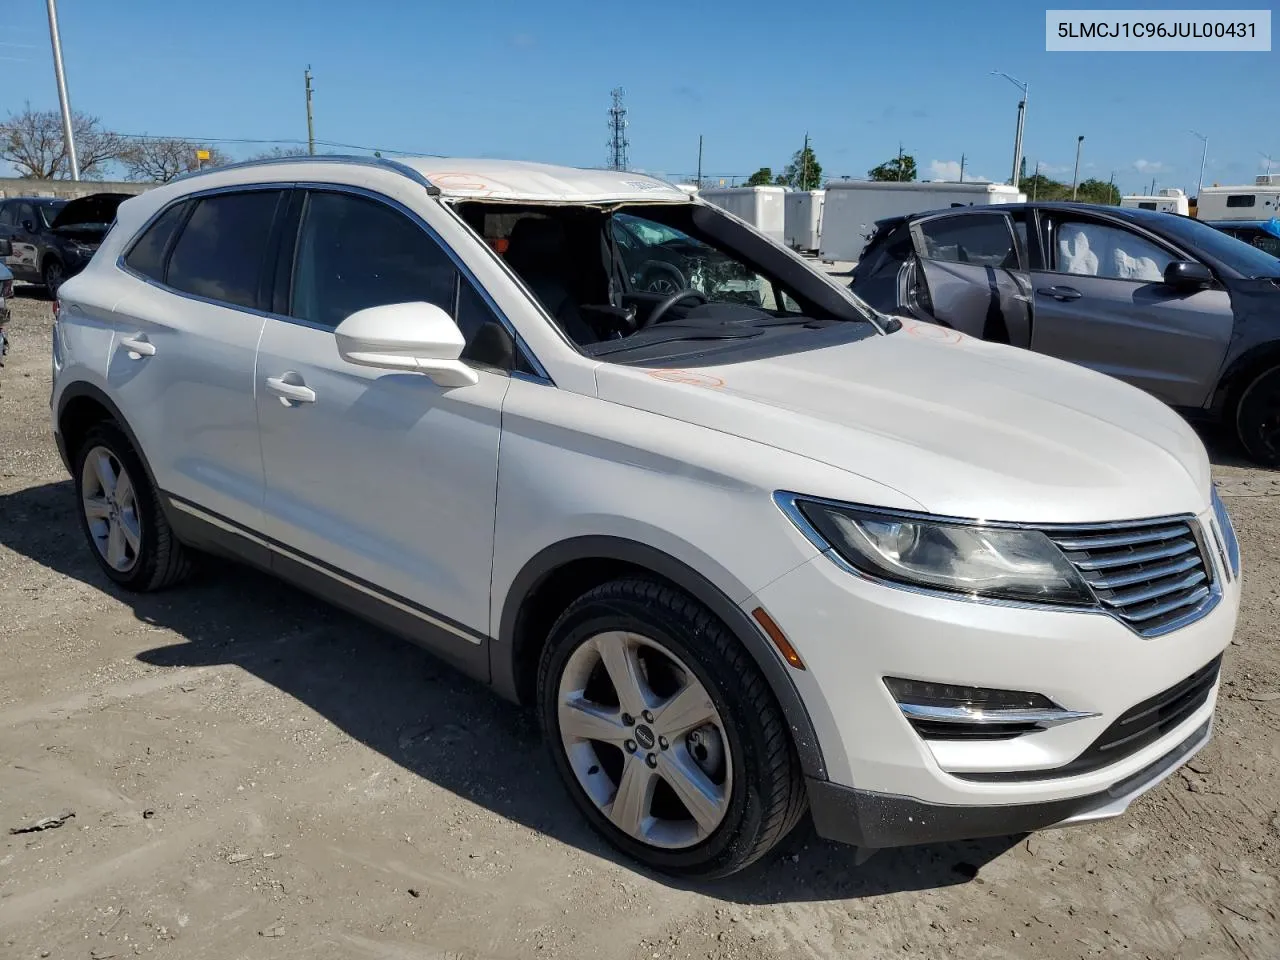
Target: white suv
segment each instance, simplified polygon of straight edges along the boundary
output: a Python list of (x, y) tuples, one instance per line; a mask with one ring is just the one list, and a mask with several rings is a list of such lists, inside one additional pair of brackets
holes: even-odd
[(745, 223), (661, 181), (634, 174), (491, 161), (321, 158), (248, 164), (195, 175), (128, 200), (88, 269), (62, 286), (53, 346), (53, 425), (77, 487), (83, 531), (106, 576), (126, 588), (151, 591), (179, 580), (196, 550), (239, 557), (402, 634), (538, 712), (555, 765), (584, 815), (611, 843), (654, 868), (688, 875), (726, 875), (766, 853), (809, 811), (820, 834), (867, 849), (1009, 833), (1117, 815), (1209, 739), (1222, 653), (1235, 627), (1240, 591), (1239, 551), (1198, 437), (1157, 399), (1083, 368), (880, 314)]

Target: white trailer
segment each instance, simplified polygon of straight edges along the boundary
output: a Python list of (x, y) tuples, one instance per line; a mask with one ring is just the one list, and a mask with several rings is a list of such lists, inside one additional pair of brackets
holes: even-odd
[(1207, 221), (1252, 220), (1267, 221), (1280, 215), (1280, 175), (1259, 175), (1253, 185), (1203, 187), (1197, 200), (1197, 219)]
[(784, 199), (784, 237), (786, 245), (801, 252), (816, 252), (819, 248), (821, 225), (825, 194), (823, 190), (788, 192)]
[(1172, 213), (1183, 215), (1189, 215), (1190, 209), (1188, 199), (1182, 190), (1175, 188), (1160, 189), (1156, 195), (1129, 195), (1121, 197), (1120, 206)]
[(698, 193), (700, 197), (747, 222), (780, 244), (784, 242), (785, 226), (784, 198), (788, 191), (782, 186), (756, 186), (748, 187), (703, 189)]
[(914, 182), (833, 181), (827, 184), (819, 249), (819, 257), (826, 262), (857, 261), (878, 220), (951, 207), (1025, 202), (1026, 197), (1013, 186), (1004, 184), (931, 181)]

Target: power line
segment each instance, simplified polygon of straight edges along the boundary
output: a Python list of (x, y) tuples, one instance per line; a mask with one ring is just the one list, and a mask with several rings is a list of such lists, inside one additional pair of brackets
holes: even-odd
[[(121, 138), (141, 140), (179, 140), (207, 144), (283, 145), (307, 146), (310, 141), (290, 138), (234, 138), (200, 137), (123, 133), (117, 133)], [(393, 154), (407, 156), (446, 156), (417, 150), (404, 150), (316, 139), (314, 143), (319, 146), (358, 150), (374, 153)]]
[(627, 111), (623, 103), (625, 91), (621, 86), (611, 90), (612, 104), (609, 110), (609, 123), (612, 134), (608, 144), (610, 153), (609, 160), (611, 168), (615, 170), (626, 170), (628, 166), (628, 153), (629, 141), (624, 133), (628, 123), (626, 117)]

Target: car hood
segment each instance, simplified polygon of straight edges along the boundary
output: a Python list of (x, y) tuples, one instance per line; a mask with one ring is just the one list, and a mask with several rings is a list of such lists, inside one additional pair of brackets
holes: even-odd
[(986, 343), (941, 327), (907, 321), (897, 333), (797, 354), (678, 372), (604, 364), (596, 370), (599, 397), (789, 451), (848, 471), (899, 491), (928, 512), (952, 516), (1041, 523), (1095, 523), (1202, 511), (1209, 503), (1210, 466), (1202, 443), (1188, 425), (1165, 405), (1137, 389), (1087, 369), (1010, 347)]
[(99, 193), (73, 199), (61, 207), (50, 226), (55, 230), (89, 224), (100, 225), (109, 225), (115, 218), (117, 209), (124, 200), (129, 198), (130, 194), (108, 193)]

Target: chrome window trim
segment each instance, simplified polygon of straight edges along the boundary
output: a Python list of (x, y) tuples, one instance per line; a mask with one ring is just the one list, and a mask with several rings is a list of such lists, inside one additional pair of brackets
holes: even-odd
[(296, 163), (336, 163), (342, 165), (357, 165), (373, 167), (397, 173), (424, 187), (431, 196), (440, 197), (441, 191), (427, 177), (407, 164), (387, 158), (356, 155), (309, 155), (267, 158), (227, 164), (205, 170), (190, 171), (173, 178), (170, 183), (179, 182), (201, 176), (207, 176), (229, 170), (240, 170), (263, 166), (269, 166)]
[[(298, 190), (320, 190), (353, 194), (384, 204), (406, 216), (428, 235), (446, 254), (459, 272), (479, 293), (486, 305), (513, 338), (517, 349), (521, 350), (535, 372), (523, 376), (554, 386), (552, 378), (490, 294), (455, 252), (425, 220), (403, 204), (385, 195), (359, 186), (327, 182), (291, 180), (287, 181), (226, 185), (189, 192), (166, 203), (138, 228), (116, 260), (115, 266), (128, 275), (167, 293), (194, 301), (238, 311), (266, 319), (275, 320), (332, 333), (334, 328), (316, 322), (206, 297), (178, 289), (137, 272), (126, 263), (126, 258), (151, 226), (167, 211), (178, 204), (211, 196), (232, 193)], [(297, 158), (280, 158), (279, 160), (257, 161), (252, 163), (276, 163)], [(511, 375), (517, 371), (502, 371)], [(495, 368), (484, 367), (491, 373)]]
[[(992, 606), (1049, 612), (1098, 614), (1113, 619), (1142, 639), (1155, 639), (1202, 619), (1218, 605), (1223, 594), (1221, 578), (1214, 575), (1214, 564), (1204, 539), (1202, 526), (1193, 514), (1180, 514), (1126, 521), (1112, 521), (1093, 524), (1075, 523), (1040, 524), (964, 518), (840, 501), (779, 490), (774, 492), (773, 499), (780, 510), (819, 551), (844, 571), (864, 581), (922, 596), (978, 603)], [(1200, 603), (1183, 615), (1154, 630), (1143, 631), (1095, 598), (1092, 604), (1053, 603), (1004, 599), (959, 591), (949, 591), (877, 577), (853, 566), (812, 526), (799, 508), (798, 500), (844, 509), (861, 510), (902, 519), (924, 522), (1055, 533), (1155, 526), (1172, 523), (1185, 524), (1196, 542), (1207, 574), (1209, 593)]]

